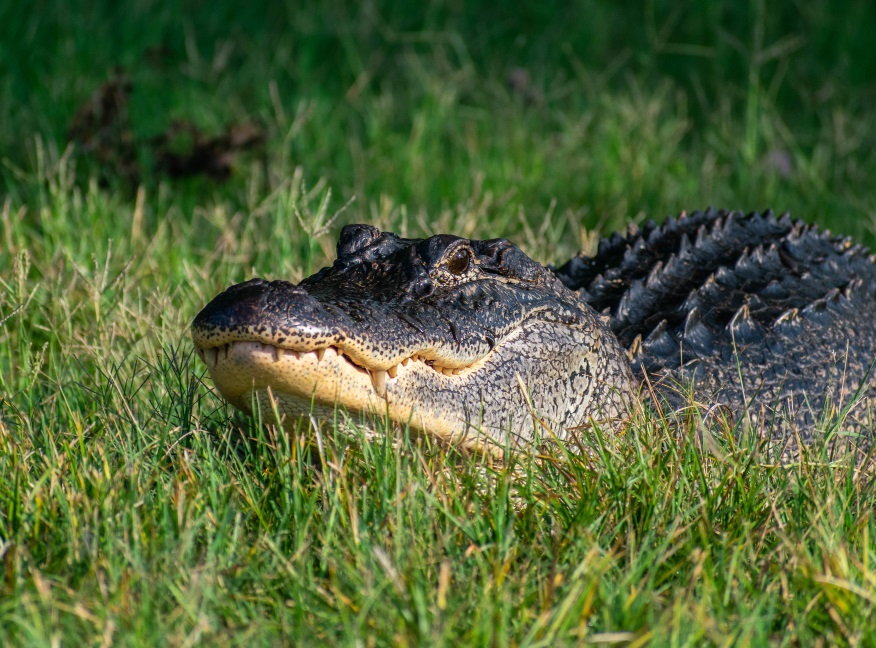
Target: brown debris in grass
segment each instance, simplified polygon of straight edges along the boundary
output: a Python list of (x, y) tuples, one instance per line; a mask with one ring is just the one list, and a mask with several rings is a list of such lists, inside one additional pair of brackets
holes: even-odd
[(106, 185), (111, 177), (115, 177), (132, 186), (140, 184), (141, 164), (138, 158), (138, 149), (146, 147), (152, 160), (152, 171), (165, 174), (174, 179), (202, 175), (218, 182), (230, 178), (235, 159), (239, 153), (257, 148), (265, 142), (264, 130), (254, 123), (246, 122), (228, 124), (221, 135), (210, 136), (193, 123), (185, 120), (174, 121), (163, 133), (145, 142), (138, 141), (131, 127), (127, 108), (134, 85), (122, 69), (117, 69), (109, 80), (103, 83), (77, 111), (68, 128), (68, 140), (77, 144), (81, 153), (99, 163), (102, 184)]
[(137, 159), (134, 135), (130, 127), (127, 107), (133, 87), (130, 79), (122, 70), (116, 69), (109, 80), (100, 85), (87, 101), (82, 104), (71, 121), (67, 134), (68, 140), (77, 144), (82, 153), (96, 160), (102, 168), (102, 175), (111, 168), (113, 174), (133, 184), (139, 183), (140, 171)]
[(203, 174), (215, 180), (225, 180), (230, 176), (234, 159), (239, 152), (255, 148), (264, 142), (264, 132), (257, 126), (251, 123), (230, 124), (222, 135), (210, 137), (189, 121), (175, 121), (165, 132), (152, 140), (155, 154), (155, 168), (174, 178), (179, 178)]

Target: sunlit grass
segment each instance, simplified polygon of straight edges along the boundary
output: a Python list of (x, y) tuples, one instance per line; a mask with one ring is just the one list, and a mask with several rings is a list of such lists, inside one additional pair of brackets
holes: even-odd
[[(565, 31), (553, 16), (536, 11), (486, 22), (436, 6), (405, 27), (389, 27), (402, 9), (326, 22), (327, 10), (305, 6), (293, 41), (256, 11), (211, 6), (178, 29), (175, 12), (146, 2), (120, 14), (101, 6), (73, 17), (3, 8), (21, 38), (1, 41), (4, 56), (40, 39), (47, 45), (31, 58), (5, 56), (0, 101), (3, 187), (0, 230), (0, 645), (306, 644), (385, 645), (642, 645), (875, 643), (870, 619), (876, 609), (874, 495), (871, 474), (817, 443), (792, 464), (780, 464), (757, 436), (695, 414), (646, 414), (617, 439), (589, 429), (577, 443), (518, 454), (502, 465), (375, 422), (367, 429), (340, 413), (337, 422), (288, 435), (235, 416), (213, 392), (187, 336), (190, 319), (220, 289), (255, 275), (298, 281), (331, 261), (340, 225), (365, 221), (408, 236), (447, 232), (478, 237), (508, 236), (541, 262), (559, 264), (609, 230), (709, 204), (749, 210), (772, 207), (871, 242), (875, 205), (874, 110), (854, 70), (828, 60), (832, 44), (799, 20), (809, 50), (779, 32), (771, 13), (759, 18), (766, 32), (758, 61), (727, 32), (706, 50), (671, 50), (684, 38), (694, 40), (707, 11), (689, 18), (656, 4), (645, 16), (595, 9)], [(137, 86), (130, 112), (135, 130), (149, 138), (175, 118), (192, 119), (208, 129), (255, 116), (269, 135), (264, 151), (238, 159), (233, 179), (223, 185), (147, 176), (142, 186), (100, 185), (93, 165), (62, 143), (68, 120), (115, 64), (127, 65)], [(727, 7), (729, 25), (743, 25), (738, 41), (751, 46), (757, 26)], [(517, 21), (545, 26), (543, 39), (514, 40)], [(531, 74), (529, 90), (508, 86), (507, 72), (520, 66)], [(850, 47), (865, 47), (853, 25), (842, 28)], [(22, 88), (33, 88), (31, 110), (21, 111)], [(634, 45), (615, 53), (614, 30)]]
[[(568, 448), (515, 456), (503, 466), (379, 424), (368, 435), (354, 422), (314, 429), (305, 421), (296, 434), (280, 434), (251, 420), (236, 421), (204, 382), (204, 367), (194, 359), (185, 329), (193, 313), (220, 287), (257, 269), (276, 276), (302, 276), (305, 257), (318, 267), (330, 253), (330, 232), (312, 239), (286, 215), (297, 212), (316, 231), (325, 194), (306, 194), (297, 180), (286, 186), (282, 207), (240, 216), (230, 232), (222, 208), (203, 211), (190, 225), (160, 226), (149, 240), (134, 242), (121, 234), (128, 217), (106, 222), (96, 216), (112, 208), (129, 217), (133, 208), (95, 190), (50, 189), (41, 233), (28, 227), (22, 211), (9, 204), (3, 218), (12, 225), (11, 272), (1, 283), (2, 405), (0, 412), (0, 532), (5, 570), (2, 641), (31, 645), (77, 636), (96, 643), (275, 642), (395, 644), (447, 643), (552, 645), (585, 641), (699, 643), (873, 640), (869, 621), (876, 599), (872, 481), (847, 460), (828, 461), (827, 449), (812, 448), (799, 463), (783, 467), (757, 440), (715, 423), (705, 436), (697, 414), (664, 420), (649, 414), (617, 439), (591, 430)], [(284, 235), (288, 267), (271, 269), (272, 241)], [(64, 231), (60, 220), (79, 223), (78, 237)], [(59, 238), (57, 249), (43, 247), (52, 230)], [(228, 233), (206, 239), (195, 230)], [(119, 244), (105, 229), (118, 227)]]

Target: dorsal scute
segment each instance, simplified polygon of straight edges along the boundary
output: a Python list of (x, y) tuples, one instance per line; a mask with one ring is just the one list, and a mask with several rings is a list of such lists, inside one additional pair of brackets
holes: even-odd
[(704, 321), (701, 313), (698, 308), (693, 308), (688, 314), (684, 324), (683, 333), (683, 342), (686, 348), (693, 352), (693, 355), (700, 357), (712, 354), (715, 348), (714, 343), (715, 334)]
[(601, 241), (595, 257), (579, 255), (555, 271), (563, 283), (583, 296), (597, 311), (609, 310), (611, 328), (628, 349), (638, 340), (636, 354), (645, 365), (677, 366), (676, 362), (725, 353), (736, 345), (768, 344), (772, 348), (781, 348), (803, 327), (831, 326), (844, 310), (854, 308), (853, 299), (872, 298), (876, 288), (876, 272), (869, 249), (792, 218), (789, 214), (728, 212), (709, 209), (682, 215), (659, 226), (651, 222)]

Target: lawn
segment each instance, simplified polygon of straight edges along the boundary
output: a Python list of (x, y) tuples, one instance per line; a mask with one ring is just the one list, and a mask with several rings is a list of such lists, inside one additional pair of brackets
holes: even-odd
[(187, 335), (192, 316), (220, 289), (254, 275), (299, 280), (331, 262), (340, 226), (361, 221), (414, 237), (445, 231), (479, 238), (509, 237), (542, 263), (559, 263), (617, 227), (711, 205), (748, 210), (772, 207), (871, 244), (876, 243), (876, 6), (864, 1), (786, 3), (580, 2), (561, 9), (535, 3), (383, 2), (192, 3), (186, 12), (163, 0), (126, 3), (45, 1), (0, 6), (0, 625), (1, 645), (748, 645), (876, 644), (876, 490), (871, 476), (816, 444), (794, 465), (777, 465), (755, 440), (718, 425), (705, 430), (696, 417), (650, 414), (615, 439), (592, 432), (575, 448), (498, 463), (452, 451), (376, 421), (369, 431), (343, 414), (316, 432), (307, 422), (291, 435), (237, 416), (214, 393)]

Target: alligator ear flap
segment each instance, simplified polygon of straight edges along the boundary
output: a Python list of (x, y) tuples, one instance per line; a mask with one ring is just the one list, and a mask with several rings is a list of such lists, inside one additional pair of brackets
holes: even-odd
[(746, 303), (734, 315), (727, 327), (735, 344), (749, 344), (761, 341), (765, 334), (763, 328), (751, 316), (749, 307)]

